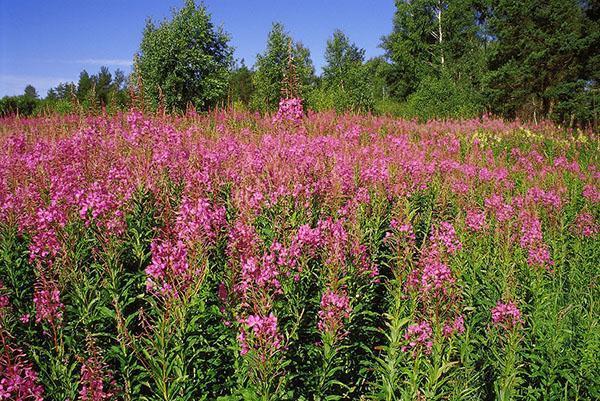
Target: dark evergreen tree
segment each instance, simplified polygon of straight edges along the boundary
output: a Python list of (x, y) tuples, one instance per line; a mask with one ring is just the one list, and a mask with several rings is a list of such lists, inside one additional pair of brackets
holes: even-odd
[(24, 96), (30, 99), (38, 99), (39, 97), (37, 92), (35, 88), (31, 85), (27, 85), (25, 88), (24, 92)]
[(253, 76), (253, 71), (246, 66), (244, 61), (242, 58), (241, 65), (235, 65), (232, 69), (229, 80), (229, 84), (228, 97), (230, 102), (240, 102), (246, 106), (248, 106), (254, 91)]
[(96, 98), (100, 105), (107, 106), (112, 87), (112, 75), (109, 70), (107, 66), (102, 66), (97, 76), (94, 77), (95, 85), (95, 90)]
[(77, 86), (77, 90), (76, 95), (80, 102), (85, 100), (87, 97), (89, 92), (92, 88), (93, 84), (94, 84), (88, 72), (84, 69), (79, 76), (79, 80)]
[(490, 58), (490, 72), (487, 77), (487, 93), (491, 109), (508, 117), (541, 118), (553, 117), (559, 121), (566, 123), (574, 123), (577, 99), (596, 84), (597, 72), (588, 66), (596, 64), (598, 44), (597, 21), (594, 41), (594, 33), (589, 31), (593, 18), (586, 18), (584, 4), (578, 0), (549, 0), (542, 2), (531, 0), (498, 0), (494, 4), (490, 27), (494, 40), (492, 54)]

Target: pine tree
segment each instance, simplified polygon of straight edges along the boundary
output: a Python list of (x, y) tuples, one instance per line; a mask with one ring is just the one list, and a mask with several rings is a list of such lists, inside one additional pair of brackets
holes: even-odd
[(24, 92), (24, 96), (27, 98), (32, 99), (38, 99), (39, 97), (35, 88), (31, 85), (27, 85), (25, 88)]
[(80, 102), (84, 101), (87, 97), (88, 93), (91, 89), (93, 84), (92, 80), (88, 72), (84, 69), (79, 76), (79, 80), (77, 86), (77, 97)]
[(107, 66), (102, 66), (95, 80), (95, 90), (97, 99), (100, 105), (104, 106), (108, 105), (109, 99), (109, 95), (111, 91), (112, 87), (112, 75), (109, 70)]

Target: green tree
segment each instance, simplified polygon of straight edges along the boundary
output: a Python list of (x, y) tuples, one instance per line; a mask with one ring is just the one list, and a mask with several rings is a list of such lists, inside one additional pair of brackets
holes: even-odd
[(51, 88), (48, 92), (47, 98), (54, 100), (70, 100), (72, 95), (78, 93), (77, 86), (72, 82), (64, 83), (60, 82), (55, 88)]
[(449, 73), (443, 72), (440, 77), (434, 76), (427, 77), (422, 80), (414, 93), (410, 94), (402, 108), (401, 113), (403, 117), (410, 118), (416, 117), (424, 120), (436, 118), (471, 118), (480, 114), (483, 110), (483, 100), (478, 92), (474, 90), (468, 82), (460, 81), (452, 78)]
[(361, 66), (364, 59), (365, 50), (357, 47), (354, 43), (350, 43), (349, 38), (340, 30), (336, 30), (327, 42), (325, 53), (325, 58), (326, 64), (323, 68), (323, 81), (338, 84), (342, 84), (347, 78), (348, 72)]
[(25, 88), (24, 92), (24, 96), (30, 99), (38, 99), (39, 97), (37, 92), (35, 88), (31, 85), (27, 85)]
[(94, 77), (95, 85), (95, 92), (97, 101), (102, 105), (107, 105), (109, 100), (109, 95), (111, 91), (112, 87), (112, 75), (109, 70), (107, 66), (102, 66), (97, 76)]
[(509, 117), (538, 118), (551, 117), (560, 122), (572, 124), (577, 120), (585, 119), (586, 111), (594, 101), (593, 88), (597, 90), (598, 68), (598, 17), (592, 4), (575, 0), (550, 0), (542, 2), (531, 0), (499, 0), (495, 3), (489, 28), (495, 40), (489, 64), (491, 70), (487, 76), (487, 95), (491, 110)]
[(232, 69), (229, 80), (229, 84), (228, 97), (231, 102), (236, 103), (241, 103), (248, 107), (254, 91), (253, 76), (253, 71), (246, 66), (243, 59), (241, 61), (241, 65), (235, 65)]
[(84, 69), (80, 74), (77, 86), (77, 90), (76, 94), (80, 102), (85, 100), (87, 97), (89, 92), (94, 84), (88, 72)]
[(396, 10), (393, 21), (393, 30), (391, 34), (383, 38), (382, 45), (394, 68), (390, 75), (393, 79), (393, 94), (399, 99), (404, 99), (417, 89), (421, 80), (427, 77), (438, 77), (449, 72), (454, 80), (463, 80), (476, 81), (480, 79), (484, 64), (483, 51), (487, 37), (482, 32), (482, 25), (480, 20), (487, 10), (485, 0), (396, 0)]
[(142, 79), (145, 95), (152, 105), (157, 106), (162, 95), (167, 109), (184, 110), (189, 103), (198, 108), (206, 109), (225, 96), (228, 82), (228, 68), (231, 62), (232, 50), (228, 43), (229, 37), (219, 28), (215, 28), (207, 11), (203, 5), (196, 5), (193, 0), (187, 0), (183, 8), (174, 13), (171, 21), (164, 20), (158, 27), (151, 20), (147, 22), (140, 47), (136, 68)]
[(121, 69), (117, 69), (114, 71), (114, 75), (110, 90), (110, 96), (113, 101), (118, 108), (123, 108), (128, 106), (129, 100), (129, 96), (127, 88), (127, 77)]
[(268, 37), (266, 50), (257, 56), (253, 81), (255, 89), (252, 99), (252, 106), (256, 109), (265, 111), (276, 109), (281, 96), (282, 86), (288, 67), (288, 63), (291, 56), (299, 86), (300, 96), (306, 96), (314, 83), (314, 68), (308, 49), (298, 42), (294, 42), (289, 34), (284, 29), (283, 25), (279, 23), (274, 23)]
[(122, 91), (126, 89), (127, 79), (127, 78), (124, 72), (120, 69), (116, 69), (114, 73), (114, 77), (112, 83), (112, 88), (110, 88), (114, 91)]
[(392, 66), (387, 62), (383, 56), (379, 56), (368, 60), (364, 65), (364, 68), (368, 77), (370, 77), (369, 88), (371, 97), (375, 100), (386, 100), (390, 94), (391, 79), (390, 74)]
[(40, 102), (36, 89), (31, 85), (27, 85), (24, 91), (24, 94), (19, 96), (5, 96), (0, 99), (0, 116), (14, 115), (18, 114), (23, 116), (27, 116), (31, 115)]
[(363, 64), (365, 51), (350, 41), (348, 37), (340, 30), (336, 30), (327, 42), (325, 53), (326, 64), (323, 68), (323, 73), (319, 88), (312, 95), (309, 102), (311, 107), (315, 109), (334, 109), (338, 111), (352, 110), (357, 111), (367, 111), (373, 109), (373, 92), (371, 88), (373, 77), (369, 76), (369, 71)]

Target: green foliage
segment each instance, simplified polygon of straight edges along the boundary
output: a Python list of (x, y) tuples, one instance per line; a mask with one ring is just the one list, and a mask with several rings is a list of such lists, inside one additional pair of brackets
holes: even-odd
[(36, 108), (38, 104), (39, 100), (38, 99), (23, 95), (18, 96), (6, 96), (0, 99), (0, 116), (19, 115), (26, 116), (31, 115)]
[[(477, 0), (427, 0), (407, 1), (397, 0), (393, 31), (383, 39), (382, 45), (392, 65), (386, 73), (390, 93), (396, 101), (408, 101), (397, 114), (423, 118), (470, 115), (488, 111), (509, 118), (519, 117), (528, 120), (550, 119), (568, 126), (596, 125), (599, 106), (598, 87), (598, 46), (600, 35), (598, 27), (598, 6), (593, 2), (551, 0), (547, 2), (506, 0), (493, 1)], [(450, 100), (454, 105), (448, 106), (445, 101), (428, 103), (424, 113), (419, 112), (431, 93), (442, 94), (434, 88), (437, 82), (448, 83)], [(474, 96), (457, 96), (457, 92), (473, 92)], [(389, 107), (390, 102), (383, 102), (377, 109)], [(436, 113), (431, 111), (438, 105), (443, 109)]]
[(0, 116), (20, 115), (25, 116), (32, 115), (39, 106), (40, 102), (36, 89), (31, 85), (27, 85), (24, 90), (24, 94), (17, 96), (5, 96), (0, 99)]
[(323, 73), (319, 87), (309, 94), (307, 103), (313, 110), (335, 110), (339, 112), (348, 111), (370, 111), (373, 107), (372, 77), (369, 70), (363, 64), (364, 50), (359, 48), (355, 44), (351, 44), (347, 36), (341, 30), (336, 30), (332, 38), (328, 40), (325, 55), (326, 64), (323, 68)]
[(267, 45), (265, 51), (257, 56), (253, 81), (255, 90), (251, 102), (252, 107), (257, 110), (266, 111), (276, 109), (280, 99), (285, 75), (290, 57), (294, 64), (299, 86), (300, 96), (306, 96), (314, 82), (314, 69), (308, 49), (298, 42), (294, 42), (289, 34), (285, 30), (283, 25), (279, 23), (274, 23), (267, 39)]
[(411, 118), (416, 117), (424, 119), (443, 118), (469, 118), (477, 116), (483, 111), (481, 106), (482, 100), (473, 88), (465, 85), (461, 85), (445, 75), (440, 78), (428, 78), (423, 80), (415, 92), (409, 96), (405, 104), (402, 114), (404, 117)]
[(573, 0), (553, 0), (544, 2), (503, 0), (495, 4), (489, 24), (491, 33), (496, 39), (490, 56), (489, 73), (486, 77), (487, 96), (491, 109), (495, 112), (511, 117), (521, 116), (543, 118), (552, 117), (557, 121), (571, 125), (576, 122), (583, 123), (590, 120), (591, 108), (597, 107), (597, 95), (598, 73), (587, 67), (597, 62), (598, 39), (600, 34), (598, 30), (597, 17), (586, 15), (586, 3)]
[(337, 83), (328, 84), (324, 83), (309, 93), (306, 100), (308, 107), (314, 110), (334, 110), (338, 112), (352, 111), (355, 112), (364, 112), (371, 111), (374, 106), (374, 102), (370, 82), (371, 77), (364, 66), (356, 66), (350, 70), (346, 71), (344, 76), (344, 80)]
[(230, 73), (228, 89), (228, 101), (234, 103), (239, 103), (247, 107), (249, 106), (254, 91), (253, 76), (253, 71), (248, 68), (242, 59), (240, 66), (235, 66)]
[(37, 102), (32, 114), (37, 115), (51, 114), (92, 113), (97, 113), (104, 111), (111, 113), (126, 109), (130, 103), (126, 75), (121, 69), (115, 69), (114, 76), (106, 66), (102, 66), (97, 74), (90, 75), (85, 69), (81, 72), (77, 84), (71, 83), (62, 83), (49, 90), (46, 97)]
[(420, 81), (428, 77), (437, 76), (443, 72), (450, 73), (458, 80), (465, 79), (464, 75), (475, 73), (473, 61), (481, 49), (480, 45), (482, 41), (476, 21), (477, 2), (473, 0), (459, 0), (455, 1), (435, 0), (402, 1), (397, 0), (392, 33), (383, 39), (382, 45), (393, 64), (393, 76), (396, 83), (395, 96), (402, 101), (418, 88)]
[(31, 85), (27, 85), (24, 91), (24, 96), (31, 99), (38, 99), (39, 97), (35, 88)]
[(347, 79), (348, 73), (362, 64), (364, 57), (365, 50), (359, 48), (353, 43), (351, 44), (348, 37), (340, 30), (336, 30), (333, 34), (333, 37), (327, 41), (325, 53), (325, 58), (326, 64), (323, 68), (323, 73), (322, 77), (325, 85), (343, 85)]
[(80, 102), (83, 102), (87, 97), (94, 84), (88, 72), (84, 69), (80, 74), (76, 93), (77, 97)]
[(32, 115), (56, 114), (63, 115), (71, 114), (77, 111), (74, 106), (72, 101), (67, 99), (53, 99), (47, 98), (41, 100), (37, 105)]
[(232, 50), (228, 43), (229, 38), (221, 29), (214, 26), (208, 13), (203, 5), (196, 5), (193, 0), (187, 0), (183, 8), (174, 13), (171, 21), (163, 21), (158, 27), (150, 20), (146, 23), (135, 69), (141, 78), (144, 95), (153, 107), (157, 108), (163, 102), (167, 110), (185, 110), (189, 103), (197, 109), (205, 109), (214, 105), (223, 98), (227, 91), (228, 71), (232, 55)]
[(77, 87), (74, 83), (70, 82), (68, 83), (60, 83), (57, 87), (49, 89), (46, 99), (49, 100), (70, 100), (73, 95), (77, 93)]
[(392, 66), (387, 62), (383, 56), (370, 59), (366, 61), (363, 67), (366, 71), (365, 73), (369, 80), (369, 89), (370, 95), (374, 100), (375, 102), (390, 99), (390, 97), (394, 83), (390, 79), (392, 75)]

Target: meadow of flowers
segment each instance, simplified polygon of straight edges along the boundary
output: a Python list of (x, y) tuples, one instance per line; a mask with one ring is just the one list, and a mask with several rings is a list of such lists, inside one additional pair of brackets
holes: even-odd
[(181, 116), (146, 115), (134, 110), (122, 115), (86, 117), (80, 116), (0, 119), (0, 400), (591, 400), (600, 398), (599, 243), (600, 193), (598, 139), (593, 133), (561, 130), (549, 124), (529, 125), (492, 119), (418, 122), (366, 115), (301, 114), (299, 102), (289, 102), (273, 117), (226, 110)]

